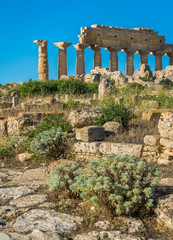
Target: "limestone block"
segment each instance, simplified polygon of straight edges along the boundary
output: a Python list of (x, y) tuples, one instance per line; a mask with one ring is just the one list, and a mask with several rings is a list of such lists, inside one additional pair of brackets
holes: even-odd
[(106, 136), (118, 134), (122, 129), (122, 124), (118, 122), (108, 122), (104, 124), (103, 127), (104, 127), (106, 132)]
[(148, 77), (152, 78), (153, 77), (152, 72), (149, 65), (144, 63), (142, 65), (141, 63), (140, 70), (136, 70), (133, 76), (135, 77), (139, 76), (140, 77)]
[(99, 153), (99, 147), (100, 143), (98, 142), (77, 142), (79, 143), (75, 143), (74, 146), (74, 151), (77, 153), (88, 153), (95, 154)]
[(169, 148), (173, 148), (173, 138), (172, 140), (164, 138), (161, 138), (160, 140), (160, 144), (164, 146), (165, 147)]
[(3, 137), (6, 133), (7, 135), (7, 120), (6, 122), (7, 117), (6, 119), (0, 120), (0, 137)]
[(113, 79), (115, 81), (115, 85), (121, 85), (119, 86), (124, 85), (127, 83), (127, 79), (120, 71), (116, 71), (112, 73), (110, 77), (112, 81)]
[(161, 106), (160, 102), (156, 101), (152, 100), (154, 101), (143, 101), (142, 104), (143, 106), (148, 108), (151, 109), (156, 109), (160, 108), (160, 104)]
[(29, 118), (23, 118), (9, 117), (7, 123), (7, 131), (8, 135), (12, 135), (18, 132), (20, 128), (21, 127), (30, 126), (31, 124), (31, 122)]
[(162, 138), (166, 138), (173, 139), (173, 112), (162, 112), (159, 122), (158, 127), (159, 132)]
[(144, 138), (144, 143), (147, 145), (156, 146), (158, 144), (159, 140), (160, 137), (157, 135), (146, 135)]
[(161, 110), (157, 109), (159, 110), (146, 111), (142, 113), (142, 120), (147, 121), (156, 122), (156, 124), (159, 120), (161, 115)]
[(84, 82), (92, 82), (90, 83), (96, 82), (100, 82), (100, 75), (98, 74), (86, 74), (84, 77)]
[(82, 128), (76, 130), (76, 138), (77, 140), (86, 142), (103, 141), (105, 138), (105, 131), (104, 127), (91, 126)]
[(110, 95), (112, 91), (112, 84), (109, 79), (105, 79), (103, 78), (100, 83), (98, 91), (98, 97), (99, 99), (103, 99), (105, 97), (111, 96)]
[(93, 121), (93, 117), (94, 118), (98, 116), (102, 114), (101, 113), (100, 109), (96, 108), (87, 108), (85, 109), (79, 110), (75, 110), (71, 111), (69, 115), (68, 120), (71, 124), (74, 127), (78, 127), (78, 128), (86, 126), (90, 124), (91, 125)]
[(110, 154), (125, 155), (125, 154), (132, 155), (136, 157), (140, 157), (142, 152), (142, 149), (143, 145), (141, 144), (128, 144), (118, 143), (114, 143), (102, 142), (99, 147), (99, 151), (100, 153), (105, 155)]
[(31, 159), (32, 158), (32, 154), (28, 153), (20, 153), (22, 154), (18, 154), (17, 159), (21, 162), (23, 162)]

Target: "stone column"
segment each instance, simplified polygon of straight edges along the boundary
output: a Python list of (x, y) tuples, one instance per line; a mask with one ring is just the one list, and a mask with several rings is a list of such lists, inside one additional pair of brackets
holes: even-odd
[(102, 60), (101, 51), (100, 53), (101, 49), (99, 45), (93, 45), (95, 46), (90, 46), (90, 50), (91, 48), (94, 52), (94, 65), (93, 66), (95, 70), (95, 67), (102, 67)]
[(67, 75), (67, 47), (71, 45), (73, 43), (65, 42), (57, 42), (53, 44), (59, 48), (58, 57), (58, 78), (59, 80), (60, 76), (65, 75)]
[(105, 50), (110, 52), (110, 70), (111, 72), (118, 71), (118, 50), (119, 52), (121, 48), (110, 47), (106, 47), (108, 48), (105, 48)]
[(169, 58), (169, 65), (173, 65), (173, 51), (172, 53), (168, 53), (166, 54)]
[(73, 45), (77, 51), (76, 66), (76, 74), (80, 75), (84, 73), (85, 73), (85, 65), (84, 52), (85, 48), (86, 48), (90, 45), (86, 44), (82, 44), (78, 43), (79, 44)]
[(134, 71), (134, 54), (136, 51), (137, 50), (127, 49), (123, 49), (123, 52), (127, 54), (126, 59), (126, 74), (129, 75), (133, 75)]
[(155, 51), (151, 53), (151, 54), (155, 56), (155, 71), (162, 70), (162, 57), (165, 53), (162, 51)]
[(140, 55), (141, 58), (140, 61), (140, 64), (148, 64), (148, 55), (150, 51), (144, 50), (140, 50), (136, 52)]
[(39, 52), (38, 69), (39, 77), (39, 81), (49, 80), (48, 73), (49, 72), (48, 67), (48, 58), (47, 45), (47, 41), (45, 40), (36, 40), (32, 43), (36, 43), (39, 47)]

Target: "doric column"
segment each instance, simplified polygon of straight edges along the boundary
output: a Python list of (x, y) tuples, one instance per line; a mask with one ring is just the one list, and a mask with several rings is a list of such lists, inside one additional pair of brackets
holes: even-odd
[(169, 58), (169, 65), (173, 65), (173, 51), (172, 53), (168, 53), (166, 54)]
[(150, 51), (144, 50), (140, 50), (136, 52), (140, 55), (141, 58), (140, 61), (140, 64), (148, 64), (148, 55)]
[(127, 54), (126, 59), (126, 74), (129, 75), (133, 75), (134, 71), (134, 54), (136, 51), (137, 50), (129, 49), (123, 49), (123, 52)]
[(90, 50), (91, 48), (94, 52), (94, 65), (93, 66), (95, 70), (95, 67), (102, 67), (102, 60), (101, 51), (100, 53), (101, 49), (99, 45), (92, 45), (94, 46), (90, 46)]
[(119, 52), (121, 48), (110, 47), (106, 47), (108, 48), (105, 48), (105, 50), (110, 52), (110, 70), (111, 72), (116, 71), (118, 71), (118, 50)]
[(162, 51), (155, 51), (151, 53), (151, 54), (155, 56), (155, 71), (160, 70), (162, 70), (162, 57), (165, 53)]
[(79, 44), (73, 45), (77, 51), (76, 66), (76, 74), (80, 75), (84, 73), (85, 73), (85, 65), (84, 52), (85, 48), (86, 48), (90, 45), (86, 44), (82, 44), (78, 43)]
[(59, 48), (58, 57), (58, 78), (59, 80), (60, 76), (65, 75), (67, 75), (67, 47), (71, 45), (73, 43), (65, 42), (57, 42), (53, 44)]
[(36, 40), (32, 43), (36, 43), (39, 47), (39, 52), (38, 69), (39, 77), (39, 81), (49, 80), (48, 73), (49, 69), (48, 71), (48, 58), (47, 45), (47, 41), (45, 40)]

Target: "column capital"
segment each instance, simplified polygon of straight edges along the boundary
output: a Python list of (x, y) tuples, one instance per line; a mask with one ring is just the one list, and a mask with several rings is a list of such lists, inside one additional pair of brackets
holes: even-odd
[(149, 54), (156, 56), (162, 56), (166, 53), (163, 51), (153, 51)]
[(35, 40), (32, 42), (36, 44), (40, 46), (38, 47), (47, 47), (47, 42), (48, 44), (47, 40)]
[(169, 57), (173, 57), (173, 52), (167, 52), (165, 55)]
[(55, 42), (54, 45), (59, 48), (63, 50), (64, 50), (72, 44), (73, 43), (67, 42)]
[(83, 44), (79, 43), (75, 45), (72, 46), (74, 46), (76, 50), (83, 50), (89, 46), (89, 44)]
[(92, 45), (90, 46), (89, 47), (89, 48), (96, 52), (96, 51), (100, 52), (101, 50), (101, 49), (100, 45)]
[(123, 48), (117, 47), (112, 46), (110, 47), (106, 47), (105, 50), (111, 52), (118, 52)]
[(136, 53), (140, 55), (144, 54), (148, 54), (147, 55), (151, 52), (148, 50), (138, 50)]
[(127, 54), (132, 54), (136, 53), (137, 49), (135, 49), (131, 48), (133, 49), (128, 48), (130, 49), (126, 48), (121, 50), (123, 51), (121, 52), (123, 52)]

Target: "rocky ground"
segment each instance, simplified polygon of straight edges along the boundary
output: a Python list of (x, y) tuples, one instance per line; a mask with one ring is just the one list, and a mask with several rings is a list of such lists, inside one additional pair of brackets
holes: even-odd
[(83, 240), (100, 240), (104, 239), (115, 240), (135, 240), (150, 239), (173, 240), (173, 178), (165, 178), (167, 169), (163, 170), (165, 171), (164, 177), (160, 182), (158, 194), (162, 196), (159, 201), (155, 213), (156, 218), (154, 217), (147, 218), (143, 220), (124, 217), (119, 217), (112, 219), (107, 219), (95, 222), (91, 228), (85, 226), (85, 216), (81, 217), (79, 212), (78, 216), (70, 211), (65, 213), (56, 208), (56, 202), (51, 199), (46, 186), (46, 175), (47, 171), (46, 167), (31, 169), (25, 167), (15, 168), (8, 168), (2, 167), (0, 170), (0, 240), (34, 240), (55, 239), (60, 240), (64, 239)]

